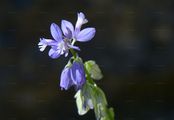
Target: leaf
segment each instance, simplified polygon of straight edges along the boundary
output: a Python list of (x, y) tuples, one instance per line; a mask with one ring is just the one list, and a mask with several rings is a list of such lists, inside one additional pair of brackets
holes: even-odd
[(114, 113), (113, 108), (109, 108), (106, 106), (108, 106), (106, 98), (104, 93), (101, 88), (97, 87), (98, 86), (93, 86), (92, 99), (94, 104), (94, 108), (96, 117), (97, 120), (114, 120)]
[(86, 83), (83, 87), (82, 89), (78, 90), (74, 97), (75, 99), (76, 97), (76, 103), (79, 115), (83, 115), (87, 113), (89, 110), (94, 108), (92, 99), (91, 98), (91, 87), (87, 85), (90, 85)]
[(77, 106), (79, 115), (83, 115), (87, 113), (90, 109), (94, 109), (95, 114), (96, 118), (96, 120), (114, 120), (114, 113), (113, 108), (108, 108), (108, 106), (107, 102), (106, 97), (102, 89), (98, 87), (94, 82), (94, 84), (90, 82), (89, 83), (88, 79), (84, 85), (81, 90), (77, 91), (76, 96), (75, 94), (76, 102)]
[(99, 67), (96, 63), (95, 61), (91, 60), (88, 61), (84, 63), (86, 64), (84, 64), (87, 71), (90, 75), (91, 77), (92, 78), (96, 80), (100, 80), (103, 76)]
[(84, 96), (82, 96), (81, 91), (82, 90), (78, 90), (74, 97), (76, 98), (76, 103), (78, 111), (78, 112), (79, 115), (83, 115), (87, 113), (89, 109), (89, 107), (85, 107), (84, 103), (85, 104)]

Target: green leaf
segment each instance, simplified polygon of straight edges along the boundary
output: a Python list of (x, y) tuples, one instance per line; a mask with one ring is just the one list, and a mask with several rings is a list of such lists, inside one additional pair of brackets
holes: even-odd
[(96, 115), (96, 119), (99, 120), (114, 120), (114, 112), (112, 108), (108, 108), (106, 97), (104, 93), (101, 88), (97, 87), (99, 86), (91, 85), (93, 89), (92, 90), (91, 96), (93, 101), (95, 114)]
[(95, 61), (91, 60), (88, 61), (84, 63), (86, 64), (84, 64), (87, 71), (90, 75), (91, 77), (92, 78), (96, 80), (100, 80), (103, 76), (99, 67), (96, 63)]
[(79, 115), (83, 115), (87, 113), (89, 111), (89, 107), (86, 106), (86, 108), (84, 104), (85, 104), (85, 100), (83, 95), (82, 94), (81, 90), (78, 90), (74, 97), (76, 98), (76, 106), (77, 104), (78, 113)]
[(106, 98), (106, 97), (102, 89), (97, 86), (91, 77), (91, 73), (90, 75), (86, 69), (87, 80), (83, 87), (78, 91), (77, 92), (75, 96), (79, 115), (83, 115), (89, 111), (90, 109), (94, 109), (95, 114), (96, 118), (96, 120), (114, 120), (114, 113), (113, 108), (108, 108), (108, 104)]

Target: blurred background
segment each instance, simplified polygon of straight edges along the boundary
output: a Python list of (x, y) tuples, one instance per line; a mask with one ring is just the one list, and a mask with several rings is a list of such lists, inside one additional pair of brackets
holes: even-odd
[(103, 72), (104, 78), (96, 83), (103, 89), (106, 94), (110, 107), (112, 106), (115, 110), (115, 120), (174, 120), (174, 40), (174, 1), (170, 0), (161, 1), (157, 0), (142, 0), (138, 1), (134, 0), (46, 0), (1, 0), (0, 3), (0, 89), (0, 120), (96, 120), (92, 110), (83, 116), (78, 116), (74, 96), (75, 92), (73, 88), (67, 91), (61, 91), (59, 84), (59, 78), (62, 70), (67, 62), (68, 58), (61, 57), (55, 60), (48, 57), (48, 49), (42, 53), (38, 50), (39, 37), (51, 38), (50, 29), (50, 25), (53, 21), (59, 25), (62, 19), (69, 20), (75, 24), (77, 17), (77, 12), (84, 12), (89, 22), (82, 27), (90, 26), (95, 27), (97, 31), (94, 39), (89, 42), (76, 44), (81, 48), (80, 56), (86, 60), (92, 59), (97, 61)]

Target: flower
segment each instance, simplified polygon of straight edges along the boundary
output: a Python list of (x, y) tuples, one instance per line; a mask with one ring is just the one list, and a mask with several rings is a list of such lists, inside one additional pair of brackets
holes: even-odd
[(59, 57), (61, 55), (65, 54), (65, 58), (68, 55), (69, 51), (70, 47), (71, 48), (75, 49), (80, 50), (77, 46), (73, 46), (71, 43), (71, 40), (69, 39), (64, 38), (62, 34), (61, 30), (57, 24), (53, 23), (52, 23), (50, 27), (51, 34), (54, 39), (50, 39), (40, 38), (40, 42), (38, 44), (41, 52), (44, 51), (47, 46), (49, 46), (52, 48), (49, 51), (48, 55), (52, 58), (55, 59)]
[(81, 29), (82, 25), (88, 22), (88, 21), (85, 17), (85, 15), (81, 12), (77, 14), (77, 21), (75, 26), (75, 30), (74, 27), (71, 22), (70, 22), (66, 20), (62, 20), (61, 23), (61, 28), (65, 36), (70, 39), (73, 39), (80, 42), (86, 42), (91, 40), (94, 36), (96, 31), (95, 28), (89, 27), (82, 30)]
[(84, 67), (82, 63), (83, 62), (76, 61), (75, 60), (71, 66), (65, 66), (65, 67), (62, 72), (61, 75), (60, 86), (63, 90), (63, 88), (66, 90), (70, 88), (70, 87), (74, 85), (77, 90), (82, 88), (82, 87), (86, 80), (85, 75)]
[(66, 90), (70, 88), (73, 84), (73, 82), (70, 76), (70, 68), (69, 67), (65, 67), (62, 72), (61, 75), (60, 87), (63, 89), (64, 88)]
[[(47, 46), (50, 46), (51, 48), (49, 51), (48, 55), (52, 58), (55, 59), (59, 57), (64, 54), (65, 54), (65, 57), (68, 56), (69, 50), (70, 48), (78, 50), (80, 50), (79, 47), (75, 46), (74, 45), (75, 41), (84, 42), (91, 40), (94, 36), (96, 31), (95, 28), (91, 27), (86, 28), (82, 30), (81, 29), (82, 25), (88, 22), (88, 21), (85, 17), (85, 15), (81, 12), (77, 14), (77, 21), (75, 27), (74, 29), (74, 27), (71, 22), (70, 22), (66, 20), (62, 20), (61, 23), (61, 29), (60, 29), (58, 25), (54, 23), (51, 24), (50, 28), (51, 34), (53, 38), (54, 39), (50, 39), (40, 38), (40, 42), (38, 44), (39, 47), (41, 52), (44, 51)], [(62, 31), (60, 30), (62, 29)], [(62, 33), (63, 31), (63, 35)]]

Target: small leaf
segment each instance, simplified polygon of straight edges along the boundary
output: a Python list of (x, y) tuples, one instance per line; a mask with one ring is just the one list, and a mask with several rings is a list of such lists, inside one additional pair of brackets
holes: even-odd
[(90, 75), (91, 77), (92, 78), (96, 80), (100, 80), (103, 76), (99, 67), (96, 63), (95, 61), (91, 60), (88, 61), (84, 63), (86, 64), (84, 64), (87, 71)]
[(79, 116), (80, 115), (83, 115), (87, 113), (89, 109), (89, 107), (85, 107), (84, 102), (84, 96), (82, 96), (81, 91), (82, 90), (78, 90), (74, 97), (76, 98), (76, 103), (78, 111)]
[(104, 93), (101, 88), (97, 87), (96, 88), (98, 93), (96, 94), (100, 95), (98, 97), (99, 100), (100, 98), (102, 105), (107, 105), (107, 102), (106, 97)]

